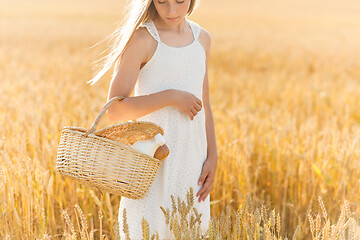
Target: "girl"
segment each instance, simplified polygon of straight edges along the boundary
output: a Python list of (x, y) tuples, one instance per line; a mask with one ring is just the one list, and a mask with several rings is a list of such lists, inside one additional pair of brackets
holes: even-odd
[[(186, 194), (192, 186), (198, 201), (194, 201), (194, 206), (201, 215), (201, 228), (203, 235), (208, 230), (210, 215), (210, 192), (214, 181), (218, 157), (215, 137), (214, 122), (209, 99), (208, 73), (207, 69), (210, 52), (210, 45), (211, 39), (209, 33), (194, 22), (185, 18), (191, 14), (196, 7), (196, 0), (143, 0), (130, 2), (130, 11), (122, 27), (115, 33), (117, 39), (101, 71), (89, 82), (93, 84), (116, 62), (108, 96), (108, 100), (115, 96), (126, 96), (124, 100), (116, 102), (109, 107), (107, 112), (109, 120), (116, 121), (127, 121), (131, 119), (154, 122), (164, 128), (164, 134), (170, 153), (159, 170), (150, 189), (142, 199), (134, 200), (121, 196), (118, 219), (121, 239), (126, 239), (123, 226), (123, 210), (126, 208), (130, 239), (142, 239), (142, 232), (141, 221), (143, 217), (149, 222), (150, 235), (158, 232), (161, 239), (170, 239), (171, 235), (160, 206), (172, 209), (170, 194), (186, 202)], [(134, 96), (130, 96), (134, 89)]]

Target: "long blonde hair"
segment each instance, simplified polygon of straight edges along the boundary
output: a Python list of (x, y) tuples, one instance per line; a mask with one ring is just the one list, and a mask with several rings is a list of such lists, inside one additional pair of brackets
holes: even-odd
[[(104, 39), (112, 38), (114, 43), (109, 47), (110, 53), (104, 57), (96, 61), (97, 62), (105, 58), (105, 60), (97, 74), (90, 80), (87, 83), (95, 84), (115, 63), (111, 82), (115, 76), (123, 53), (131, 37), (136, 30), (145, 22), (155, 17), (157, 13), (153, 0), (127, 0), (130, 1), (125, 9), (126, 15), (120, 24), (120, 26), (114, 32)], [(199, 0), (191, 0), (190, 6), (186, 16), (189, 16), (197, 7), (199, 3)]]

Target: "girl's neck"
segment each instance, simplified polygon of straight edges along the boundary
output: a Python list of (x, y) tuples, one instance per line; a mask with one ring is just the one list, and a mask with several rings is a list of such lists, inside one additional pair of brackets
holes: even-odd
[(185, 33), (187, 26), (185, 18), (184, 18), (179, 22), (181, 23), (175, 23), (172, 25), (170, 25), (163, 21), (159, 15), (156, 15), (153, 20), (158, 30), (161, 30), (175, 32), (179, 34)]

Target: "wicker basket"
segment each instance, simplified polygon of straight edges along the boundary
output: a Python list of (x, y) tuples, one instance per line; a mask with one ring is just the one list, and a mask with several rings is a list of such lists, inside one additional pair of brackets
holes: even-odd
[(97, 131), (95, 130), (100, 120), (110, 105), (117, 100), (121, 101), (125, 97), (119, 96), (109, 100), (103, 107), (89, 130), (79, 127), (64, 127), (61, 134), (57, 155), (56, 166), (57, 171), (61, 174), (86, 185), (102, 190), (118, 195), (133, 199), (137, 199), (142, 198), (149, 189), (153, 182), (157, 173), (163, 162), (163, 161), (142, 153), (130, 147), (135, 142), (139, 140), (150, 139), (159, 133), (164, 134), (163, 128), (153, 123), (142, 121), (131, 121), (107, 127)]

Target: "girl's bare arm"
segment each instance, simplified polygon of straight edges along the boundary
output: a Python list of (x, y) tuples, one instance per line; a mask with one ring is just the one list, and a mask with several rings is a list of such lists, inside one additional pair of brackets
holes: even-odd
[(216, 144), (216, 140), (214, 122), (212, 111), (210, 105), (209, 92), (208, 73), (208, 65), (210, 53), (211, 41), (211, 35), (206, 31), (202, 31), (206, 34), (200, 34), (206, 53), (206, 73), (204, 78), (203, 91), (203, 101), (205, 113), (206, 123), (207, 145), (207, 158), (203, 165), (201, 175), (198, 181), (198, 185), (202, 187), (195, 196), (200, 198), (197, 200), (200, 202), (205, 200), (212, 189), (213, 183), (215, 179), (216, 171), (218, 163), (218, 156)]
[(150, 113), (162, 108), (173, 104), (173, 97), (174, 93), (172, 89), (165, 90), (157, 93), (147, 95), (131, 97), (130, 96), (133, 90), (137, 80), (141, 65), (151, 58), (156, 48), (157, 43), (149, 34), (145, 28), (137, 29), (129, 41), (129, 42), (125, 50), (119, 65), (117, 73), (110, 85), (108, 96), (108, 100), (116, 96), (123, 96), (126, 98), (121, 101), (116, 101), (108, 108), (107, 113), (109, 120), (114, 121), (124, 121), (133, 120)]
[(114, 121), (124, 121), (133, 120), (167, 106), (173, 105), (172, 97), (171, 93), (172, 89), (168, 89), (157, 93), (146, 95), (132, 97), (128, 97), (122, 100), (123, 101), (116, 102), (111, 105), (111, 112), (109, 112), (110, 106), (108, 110), (108, 116), (109, 120)]
[(217, 162), (218, 156), (215, 131), (214, 120), (210, 104), (209, 92), (208, 73), (208, 66), (210, 54), (211, 42), (211, 38), (210, 34), (206, 31), (203, 32), (206, 33), (201, 35), (201, 39), (204, 44), (204, 46), (206, 53), (206, 69), (203, 86), (203, 102), (205, 114), (206, 124), (206, 128), (208, 148), (207, 154), (209, 159), (212, 159)]

